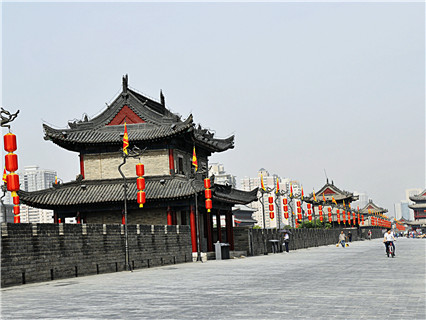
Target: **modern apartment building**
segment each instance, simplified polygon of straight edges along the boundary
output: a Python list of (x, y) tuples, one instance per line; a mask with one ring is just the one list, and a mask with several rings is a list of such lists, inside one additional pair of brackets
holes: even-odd
[[(277, 178), (280, 191), (286, 191), (290, 189), (290, 183), (292, 184), (293, 190), (296, 194), (300, 192), (300, 183), (297, 181), (292, 181), (287, 178), (282, 178), (277, 175), (270, 175), (266, 169), (262, 168), (258, 171), (257, 177), (253, 178), (247, 177), (241, 179), (241, 190), (252, 190), (255, 188), (261, 188), (261, 179), (263, 179), (263, 183), (266, 190), (270, 190), (270, 193), (263, 193), (263, 195), (259, 192), (260, 199), (247, 205), (256, 210), (253, 214), (253, 219), (257, 220), (256, 226), (268, 228), (278, 228), (280, 224), (282, 226), (290, 224), (285, 218), (284, 220), (283, 209), (282, 196), (278, 196), (278, 200), (276, 192)], [(268, 197), (273, 197), (274, 211), (274, 219), (270, 217)]]
[[(20, 183), (20, 189), (31, 192), (50, 188), (55, 181), (55, 178), (57, 174), (56, 171), (51, 170), (41, 169), (37, 166), (25, 166), (23, 171), (19, 171)], [(40, 209), (21, 204), (20, 212), (21, 222), (24, 223), (53, 223), (53, 210)]]
[(225, 169), (223, 164), (217, 163), (210, 163), (209, 166), (209, 176), (214, 175), (215, 183), (216, 183), (224, 185), (230, 185), (234, 188), (236, 188), (236, 177), (230, 174), (226, 173)]

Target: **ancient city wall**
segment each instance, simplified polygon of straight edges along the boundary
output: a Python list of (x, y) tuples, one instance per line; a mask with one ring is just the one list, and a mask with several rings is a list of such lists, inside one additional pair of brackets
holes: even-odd
[[(334, 244), (338, 243), (338, 238), (341, 231), (343, 230), (347, 236), (349, 230), (352, 232), (352, 241), (357, 241), (366, 238), (367, 229), (355, 229), (302, 229), (291, 230), (289, 249), (292, 250)], [(263, 230), (259, 229), (241, 228), (235, 228), (234, 231), (235, 251), (246, 251), (248, 255), (260, 255), (265, 253), (264, 236), (266, 240), (266, 248), (267, 252), (273, 252), (272, 246), (274, 242), (269, 240), (277, 240), (278, 249), (281, 253), (283, 246), (282, 246), (284, 234), (275, 229), (269, 229)], [(381, 238), (383, 234), (381, 229), (372, 229), (372, 238)]]
[[(125, 240), (124, 229), (123, 225), (65, 224), (8, 224), (2, 223), (1, 230), (1, 287), (37, 282), (95, 274), (120, 271), (125, 270)], [(129, 249), (129, 262), (133, 269), (192, 261), (192, 250), (189, 226), (165, 226), (129, 225), (128, 229)]]
[[(125, 243), (124, 226), (119, 224), (23, 224), (1, 223), (1, 287), (102, 273), (115, 272), (125, 270)], [(190, 227), (186, 225), (173, 226), (129, 225), (128, 229), (129, 261), (133, 269), (187, 262), (192, 261), (192, 251), (190, 231)], [(267, 252), (273, 252), (271, 240), (278, 240), (278, 250), (282, 251), (283, 234), (274, 229), (268, 229), (264, 231), (260, 229), (234, 228), (235, 251), (245, 251), (247, 255), (260, 255), (264, 254), (263, 234), (266, 238)], [(294, 229), (290, 238), (290, 250), (325, 245), (336, 244), (341, 229), (324, 230), (320, 229)], [(365, 238), (367, 230), (352, 229), (353, 241)], [(372, 229), (374, 238), (382, 237), (382, 229)], [(346, 235), (349, 230), (345, 229)]]

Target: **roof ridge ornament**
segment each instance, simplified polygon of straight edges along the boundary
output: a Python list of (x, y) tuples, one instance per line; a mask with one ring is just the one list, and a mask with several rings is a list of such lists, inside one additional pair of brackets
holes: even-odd
[(122, 79), (123, 93), (127, 93), (128, 85), (128, 74), (126, 74)]
[(165, 106), (165, 97), (161, 89), (160, 90), (160, 98), (161, 104), (164, 108)]

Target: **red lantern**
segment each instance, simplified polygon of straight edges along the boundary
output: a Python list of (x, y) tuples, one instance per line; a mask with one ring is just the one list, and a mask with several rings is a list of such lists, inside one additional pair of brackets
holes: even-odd
[(287, 198), (284, 198), (283, 200), (283, 204), (286, 205), (288, 204)]
[(301, 206), (301, 202), (299, 201), (297, 201), (297, 206), (300, 207)]
[(311, 209), (311, 204), (309, 202), (307, 205), (308, 210), (309, 209)]
[(270, 219), (274, 219), (274, 212), (272, 211), (270, 211)]
[(211, 189), (205, 189), (205, 198), (208, 199), (212, 198), (212, 196)]
[(297, 213), (300, 214), (301, 214), (301, 209), (299, 206), (297, 209)]
[(311, 221), (312, 221), (312, 216), (310, 215), (308, 215), (308, 220)]
[(320, 222), (323, 222), (323, 215), (320, 215), (319, 218)]
[(6, 133), (8, 134), (4, 135), (4, 150), (10, 153), (11, 152), (12, 152), (18, 149), (17, 148), (16, 135), (15, 135), (11, 133)]
[(15, 215), (14, 218), (14, 223), (20, 223), (20, 216), (19, 215)]
[(146, 201), (146, 195), (145, 191), (138, 191), (137, 196), (137, 202), (138, 202), (140, 207), (143, 207), (143, 203), (144, 205)]
[(269, 211), (274, 211), (274, 205), (273, 204), (269, 204)]
[(206, 208), (209, 213), (212, 208), (212, 200), (210, 199), (206, 199), (205, 202)]
[(13, 210), (14, 214), (17, 215), (20, 213), (20, 206), (18, 205), (14, 205)]
[(346, 223), (346, 219), (345, 210), (342, 211), (343, 218), (341, 219), (343, 219), (343, 223)]
[(144, 175), (144, 165), (142, 163), (138, 163), (137, 165), (136, 163), (136, 175), (140, 177)]
[(322, 205), (320, 205), (318, 206), (319, 210), (323, 211), (322, 210), (322, 207), (323, 209)]
[(271, 196), (268, 197), (268, 201), (271, 205), (273, 202), (273, 197)]
[(209, 189), (211, 186), (211, 182), (209, 178), (205, 178), (204, 181), (204, 185), (205, 189)]
[(284, 214), (285, 219), (288, 219), (289, 217), (288, 211), (285, 211)]
[(302, 220), (302, 216), (301, 213), (298, 213), (298, 220)]
[(137, 180), (137, 189), (140, 190), (144, 190), (145, 188), (145, 178), (141, 177), (138, 177)]
[(5, 166), (7, 171), (12, 172), (17, 171), (18, 167), (18, 158), (16, 154), (12, 153), (8, 153), (5, 157)]
[(15, 196), (14, 198), (13, 196), (13, 204), (18, 205), (19, 205), (20, 201), (19, 196)]
[(11, 173), (7, 175), (6, 180), (7, 186), (7, 190), (12, 192), (14, 191), (18, 191), (19, 189), (19, 178), (18, 174), (12, 173)]
[(288, 212), (288, 205), (284, 205), (284, 207), (283, 207), (285, 212)]
[(361, 215), (361, 219), (363, 226), (364, 224), (364, 215)]

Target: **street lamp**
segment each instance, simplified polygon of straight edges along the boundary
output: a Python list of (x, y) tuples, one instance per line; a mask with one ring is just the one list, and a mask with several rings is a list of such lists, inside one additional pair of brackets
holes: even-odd
[(200, 228), (201, 228), (199, 212), (198, 207), (198, 193), (196, 189), (194, 184), (197, 178), (197, 175), (202, 175), (208, 172), (204, 169), (202, 169), (194, 172), (189, 180), (192, 188), (194, 192), (195, 204), (195, 209), (197, 224), (196, 232), (197, 242), (197, 261), (201, 261), (202, 263), (201, 252), (201, 237)]
[(127, 189), (128, 189), (126, 177), (125, 176), (121, 169), (121, 167), (125, 164), (128, 157), (130, 157), (134, 158), (138, 157), (140, 158), (141, 156), (147, 148), (145, 148), (142, 150), (140, 149), (136, 146), (134, 146), (127, 154), (123, 152), (122, 154), (123, 156), (123, 162), (118, 166), (118, 170), (121, 175), (123, 178), (124, 201), (124, 212), (125, 218), (124, 222), (125, 236), (125, 260), (126, 270), (128, 271), (132, 271), (129, 261), (129, 254), (128, 239), (127, 216)]
[(268, 194), (274, 190), (275, 188), (264, 187), (259, 189), (260, 191), (260, 195), (259, 200), (262, 206), (263, 224), (263, 233), (264, 251), (264, 255), (266, 255), (268, 254), (267, 250), (266, 241), (265, 231), (266, 227), (265, 215), (264, 202), (264, 194)]

